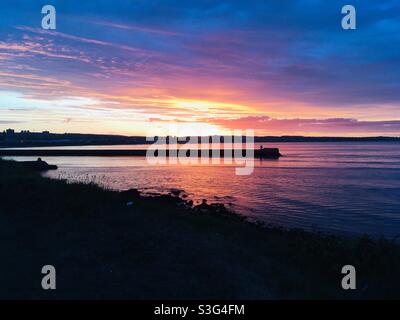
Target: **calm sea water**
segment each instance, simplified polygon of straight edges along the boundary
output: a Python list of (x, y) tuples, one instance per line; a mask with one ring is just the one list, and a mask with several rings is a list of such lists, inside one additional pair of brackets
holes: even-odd
[[(264, 147), (279, 147), (284, 157), (278, 160), (256, 160), (254, 174), (247, 176), (235, 176), (235, 165), (161, 165), (156, 166), (148, 165), (144, 157), (112, 157), (108, 158), (86, 157), (44, 157), (50, 163), (59, 165), (59, 170), (46, 173), (46, 176), (74, 181), (94, 182), (111, 189), (122, 190), (132, 188), (137, 188), (145, 193), (166, 193), (174, 189), (181, 190), (196, 202), (206, 198), (210, 202), (221, 202), (238, 212), (250, 218), (285, 227), (297, 227), (346, 234), (360, 234), (365, 233), (375, 236), (384, 235), (391, 237), (400, 234), (400, 144), (388, 143), (264, 143)], [(70, 147), (74, 149), (145, 148), (142, 146), (111, 146), (97, 147)], [(19, 156), (19, 160), (27, 159)]]

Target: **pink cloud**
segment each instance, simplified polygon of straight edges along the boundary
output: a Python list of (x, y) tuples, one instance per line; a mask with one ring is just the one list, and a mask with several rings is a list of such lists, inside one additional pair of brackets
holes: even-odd
[(310, 119), (276, 119), (265, 116), (251, 116), (233, 119), (209, 119), (207, 122), (231, 129), (255, 129), (258, 135), (265, 134), (286, 134), (293, 135), (298, 134), (335, 135), (358, 135), (373, 134), (400, 135), (400, 120), (376, 121), (360, 121), (355, 119), (347, 118)]

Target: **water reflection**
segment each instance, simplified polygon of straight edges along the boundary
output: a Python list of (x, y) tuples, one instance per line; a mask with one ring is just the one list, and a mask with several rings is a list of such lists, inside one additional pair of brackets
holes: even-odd
[(242, 214), (270, 223), (291, 227), (301, 227), (343, 233), (368, 233), (374, 235), (384, 234), (390, 236), (400, 233), (400, 145), (395, 143), (289, 143), (269, 144), (264, 147), (279, 147), (284, 155), (280, 160), (256, 160), (254, 173), (249, 176), (235, 176), (234, 165), (164, 165), (154, 166), (148, 165), (145, 158), (129, 157), (102, 158), (90, 157), (68, 158), (46, 157), (46, 161), (59, 165), (60, 170), (47, 173), (50, 177), (67, 179), (71, 181), (92, 181), (112, 189), (122, 189), (137, 188), (145, 192), (167, 192), (173, 188), (185, 190), (189, 197), (196, 201), (205, 198), (213, 202), (222, 202)]

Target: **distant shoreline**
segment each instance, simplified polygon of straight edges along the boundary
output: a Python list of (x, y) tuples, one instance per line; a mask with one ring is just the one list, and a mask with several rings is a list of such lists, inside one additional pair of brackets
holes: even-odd
[[(88, 146), (104, 146), (135, 145), (149, 145), (152, 143), (146, 142), (142, 142), (133, 143), (125, 142), (109, 142), (95, 141), (87, 142), (73, 141), (69, 142), (49, 141), (36, 141), (28, 142), (6, 143), (0, 141), (0, 149), (13, 148), (25, 148), (48, 147), (70, 147), (75, 146), (79, 147)], [(353, 142), (362, 143), (369, 143), (373, 142), (378, 143), (400, 143), (400, 138), (381, 138), (383, 139), (375, 138), (336, 138), (331, 140), (322, 138), (313, 138), (315, 139), (295, 140), (288, 140), (282, 139), (272, 140), (255, 140), (254, 143), (355, 143)], [(178, 144), (183, 144), (186, 142), (181, 142)]]
[[(33, 147), (80, 146), (90, 146), (97, 145), (101, 146), (108, 145), (129, 145), (152, 144), (152, 141), (146, 141), (146, 137), (142, 136), (103, 135), (95, 134), (84, 134), (68, 133), (62, 134), (46, 132), (31, 132), (27, 131), (19, 132), (9, 131), (11, 132), (0, 132), (0, 148)], [(400, 137), (386, 137), (382, 136), (372, 137), (317, 137), (295, 136), (254, 136), (254, 143), (297, 142), (386, 142), (400, 142)], [(186, 143), (192, 137), (187, 137), (187, 141), (180, 141), (181, 144)]]

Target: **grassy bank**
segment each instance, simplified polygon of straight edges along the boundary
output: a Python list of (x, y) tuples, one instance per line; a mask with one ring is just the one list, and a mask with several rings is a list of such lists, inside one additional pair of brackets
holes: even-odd
[[(173, 196), (141, 197), (136, 191), (124, 192), (107, 191), (93, 185), (69, 184), (62, 181), (45, 178), (12, 162), (0, 160), (0, 255), (0, 298), (121, 298), (144, 299), (186, 298), (265, 299), (302, 298), (400, 298), (400, 248), (388, 240), (372, 240), (366, 237), (351, 239), (315, 234), (297, 230), (268, 229), (248, 223), (217, 206), (189, 207), (185, 201)], [(41, 267), (47, 263), (57, 268), (57, 290), (48, 292), (41, 289)], [(345, 291), (341, 289), (341, 267), (349, 263), (357, 268), (357, 290)]]

